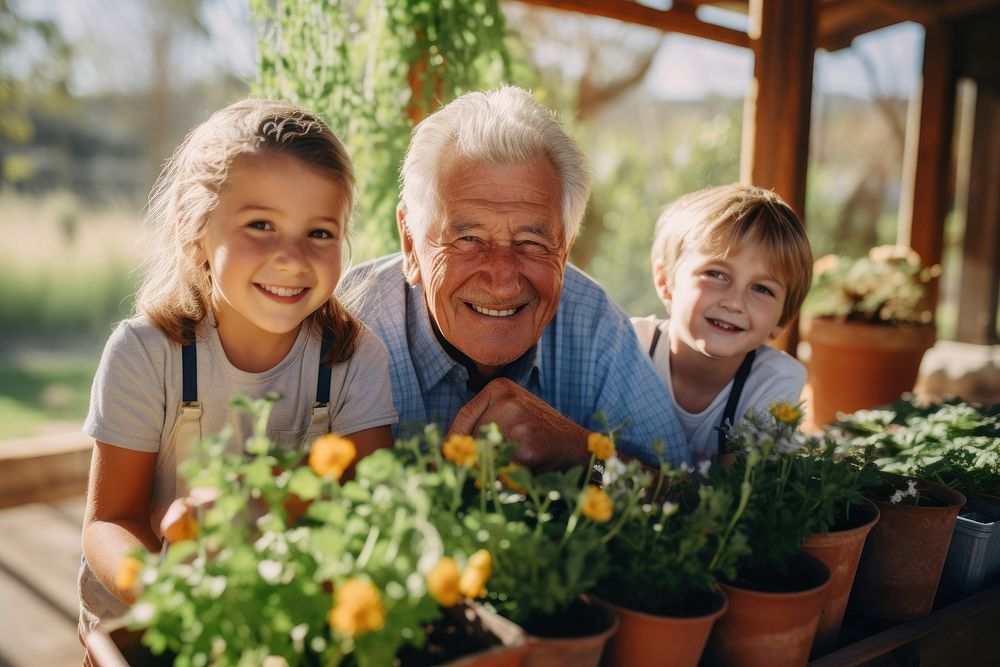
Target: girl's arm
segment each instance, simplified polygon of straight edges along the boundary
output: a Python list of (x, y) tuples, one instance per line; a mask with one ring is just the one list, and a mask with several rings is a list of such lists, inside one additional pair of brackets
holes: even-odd
[(157, 453), (135, 451), (97, 441), (93, 451), (88, 488), (88, 500), (85, 514), (82, 543), (83, 551), (91, 570), (107, 590), (126, 603), (134, 602), (134, 591), (120, 590), (116, 584), (116, 575), (123, 558), (136, 549), (159, 550), (161, 542), (151, 527), (149, 511), (153, 474)]
[(355, 461), (347, 470), (344, 477), (346, 479), (354, 479), (354, 467), (357, 461), (380, 448), (387, 448), (392, 446), (392, 438), (390, 426), (385, 425), (356, 432), (352, 434), (345, 435), (344, 437), (352, 441), (356, 447), (357, 453)]

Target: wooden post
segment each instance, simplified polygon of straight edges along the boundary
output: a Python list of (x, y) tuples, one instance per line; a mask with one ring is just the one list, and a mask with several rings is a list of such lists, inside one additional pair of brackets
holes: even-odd
[[(953, 31), (949, 24), (939, 23), (926, 26), (923, 63), (923, 74), (916, 169), (913, 182), (913, 204), (908, 239), (900, 235), (899, 242), (910, 245), (920, 256), (925, 264), (940, 263), (942, 256), (944, 222), (950, 203), (950, 180), (956, 82)], [(936, 284), (932, 290), (931, 311), (936, 307), (938, 292)]]
[(966, 225), (959, 295), (957, 339), (966, 342), (984, 344), (998, 344), (997, 327), (997, 306), (1000, 289), (997, 273), (1000, 262), (1000, 89), (984, 85), (977, 90), (976, 97)]
[[(741, 181), (775, 190), (804, 219), (813, 72), (818, 14), (818, 0), (750, 0), (750, 36), (755, 57), (754, 78), (746, 99), (741, 156)], [(798, 341), (797, 324), (793, 322), (776, 345), (793, 354)]]

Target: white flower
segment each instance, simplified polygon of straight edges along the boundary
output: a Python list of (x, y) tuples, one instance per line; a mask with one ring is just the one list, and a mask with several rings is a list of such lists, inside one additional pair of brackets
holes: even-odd
[(711, 467), (712, 463), (710, 459), (706, 459), (697, 464), (697, 468), (698, 472), (702, 477), (706, 477)]
[(668, 517), (674, 514), (679, 509), (679, 504), (667, 501), (663, 503), (662, 510), (665, 517)]
[(155, 609), (153, 605), (147, 602), (141, 602), (134, 605), (131, 609), (130, 613), (131, 619), (135, 621), (138, 624), (147, 624), (151, 622), (155, 613)]
[(265, 658), (262, 663), (262, 667), (289, 667), (289, 664), (285, 658), (281, 656), (274, 655), (270, 655)]
[(894, 504), (899, 504), (903, 500), (904, 496), (902, 490), (896, 490), (890, 498), (890, 502)]
[(915, 498), (918, 496), (918, 492), (916, 488), (916, 480), (910, 479), (907, 483), (907, 491), (902, 495), (907, 496), (911, 496)]
[(275, 584), (279, 582), (282, 574), (282, 563), (272, 560), (263, 560), (258, 563), (258, 572), (265, 581), (271, 584)]
[(623, 476), (626, 470), (626, 465), (616, 456), (611, 456), (604, 463), (603, 482), (604, 486), (608, 486), (612, 484)]

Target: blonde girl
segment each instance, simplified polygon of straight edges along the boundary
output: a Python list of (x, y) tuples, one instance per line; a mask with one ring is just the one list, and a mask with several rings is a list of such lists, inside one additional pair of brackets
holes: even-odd
[(390, 425), (395, 423), (385, 348), (378, 338), (344, 310), (333, 295), (341, 273), (342, 247), (353, 205), (354, 172), (344, 145), (321, 119), (308, 111), (274, 101), (246, 100), (219, 111), (189, 134), (171, 157), (151, 193), (147, 216), (149, 254), (133, 317), (119, 324), (107, 343), (95, 380), (84, 431), (95, 439), (83, 533), (83, 562), (80, 576), (81, 630), (125, 612), (131, 593), (116, 586), (115, 575), (123, 556), (137, 548), (160, 549), (160, 519), (177, 493), (176, 465), (196, 438), (232, 427), (234, 447), (240, 447), (251, 428), (248, 418), (227, 411), (228, 401), (236, 392), (259, 398), (273, 391), (281, 395), (270, 416), (269, 435), (281, 447), (297, 447), (322, 433), (335, 432), (353, 439), (360, 456), (391, 444)]

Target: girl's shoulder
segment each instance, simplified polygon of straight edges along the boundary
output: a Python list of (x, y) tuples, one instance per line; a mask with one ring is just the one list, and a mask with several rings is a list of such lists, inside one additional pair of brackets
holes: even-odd
[(108, 343), (129, 344), (139, 343), (145, 346), (168, 346), (171, 342), (166, 333), (152, 322), (144, 315), (135, 315), (118, 323), (112, 333)]

